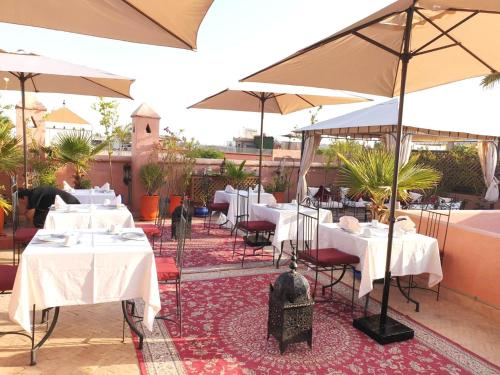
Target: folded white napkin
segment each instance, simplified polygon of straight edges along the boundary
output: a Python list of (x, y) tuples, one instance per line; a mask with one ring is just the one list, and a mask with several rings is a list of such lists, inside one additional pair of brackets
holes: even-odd
[[(259, 189), (259, 184), (258, 184), (251, 190), (255, 193), (258, 193)], [(262, 193), (266, 192), (265, 191), (264, 187), (261, 185), (260, 184), (261, 192)]]
[(119, 234), (121, 232), (122, 226), (119, 224), (111, 224), (109, 230), (111, 233), (115, 234)]
[(56, 210), (65, 209), (69, 206), (64, 202), (64, 200), (58, 195), (57, 194), (55, 198), (54, 205)]
[(409, 216), (403, 215), (405, 216), (399, 216), (396, 221), (394, 225), (395, 230), (400, 230), (404, 232), (411, 232), (415, 231), (416, 226)]
[(345, 199), (347, 196), (349, 189), (350, 188), (345, 187), (341, 187), (339, 188), (340, 194), (341, 199)]
[(122, 198), (120, 194), (114, 198), (114, 202), (113, 202), (116, 207), (120, 207), (122, 204)]
[(68, 183), (68, 182), (64, 180), (63, 183), (63, 190), (67, 192), (73, 192), (74, 190)]
[(104, 199), (103, 201), (103, 205), (107, 206), (111, 205), (111, 200), (109, 199)]
[(221, 225), (225, 223), (227, 220), (227, 218), (225, 214), (221, 213), (220, 213), (217, 221), (217, 225)]
[(106, 191), (106, 192), (110, 190), (110, 184), (106, 182), (106, 183), (101, 186), (100, 189), (100, 190), (105, 191)]
[(63, 245), (66, 246), (72, 246), (77, 244), (78, 243), (78, 239), (77, 235), (73, 234), (66, 234), (65, 236)]
[(225, 192), (230, 193), (236, 193), (236, 191), (231, 185), (227, 185), (225, 188)]
[(421, 200), (423, 196), (423, 194), (421, 194), (409, 191), (411, 192), (408, 193), (412, 203), (416, 203), (421, 202)]
[(339, 220), (339, 227), (350, 232), (357, 233), (361, 232), (361, 227), (358, 219), (352, 216), (341, 216)]

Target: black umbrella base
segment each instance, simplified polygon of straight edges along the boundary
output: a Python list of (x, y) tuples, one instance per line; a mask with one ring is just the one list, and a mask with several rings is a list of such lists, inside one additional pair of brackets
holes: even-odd
[(408, 340), (414, 338), (414, 331), (405, 325), (389, 317), (386, 318), (385, 329), (381, 330), (380, 325), (380, 315), (371, 315), (373, 316), (364, 317), (353, 320), (353, 326), (373, 339), (381, 345)]
[(260, 235), (256, 236), (249, 236), (245, 238), (245, 241), (248, 246), (255, 247), (261, 247), (270, 246), (271, 244), (267, 237), (261, 236), (263, 235)]

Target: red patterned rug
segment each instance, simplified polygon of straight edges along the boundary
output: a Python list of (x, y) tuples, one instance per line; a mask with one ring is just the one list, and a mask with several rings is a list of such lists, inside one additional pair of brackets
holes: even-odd
[[(207, 229), (204, 229), (202, 223), (193, 223), (191, 233), (191, 238), (186, 239), (183, 264), (183, 268), (196, 267), (218, 266), (226, 264), (241, 264), (242, 257), (236, 254), (233, 258), (233, 248), (234, 236), (231, 236), (229, 229), (221, 229), (214, 227), (210, 232), (210, 236), (207, 235)], [(272, 251), (269, 246), (261, 257), (262, 251), (259, 250), (258, 256), (245, 256), (245, 263), (265, 262), (269, 265), (272, 261)], [(170, 239), (170, 224), (162, 246), (162, 255), (170, 256), (174, 256), (176, 250), (177, 242)], [(238, 236), (236, 246), (236, 252), (241, 253), (243, 249), (243, 241), (241, 236)], [(160, 244), (158, 239), (155, 243), (155, 252), (159, 256)], [(252, 252), (251, 248), (247, 247), (247, 255)]]
[[(278, 344), (274, 338), (266, 339), (268, 285), (278, 277), (275, 273), (184, 282), (183, 287), (183, 338), (178, 338), (177, 327), (173, 323), (161, 322), (153, 334), (149, 334), (143, 351), (139, 356), (142, 374), (184, 373), (189, 374), (417, 374), (499, 374), (498, 368), (410, 319), (395, 312), (390, 315), (415, 329), (415, 340), (381, 346), (351, 326), (353, 317), (361, 316), (362, 311), (359, 306), (352, 313), (349, 300), (350, 288), (342, 284), (334, 295), (336, 302), (316, 304), (314, 308), (313, 343), (312, 351), (305, 343), (289, 345), (284, 355), (280, 355)], [(172, 293), (162, 293), (162, 306), (172, 306), (174, 302)], [(378, 305), (372, 307), (378, 311)]]

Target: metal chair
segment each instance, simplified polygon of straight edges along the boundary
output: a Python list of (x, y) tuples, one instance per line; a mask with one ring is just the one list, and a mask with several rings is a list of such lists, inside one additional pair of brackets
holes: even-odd
[[(17, 335), (27, 337), (31, 343), (31, 356), (30, 365), (36, 365), (36, 357), (37, 351), (44, 343), (51, 334), (54, 328), (58, 318), (59, 310), (58, 306), (55, 309), (55, 313), (49, 325), (49, 309), (42, 310), (42, 318), (41, 323), (46, 323), (46, 332), (40, 340), (36, 344), (35, 327), (35, 315), (36, 311), (35, 306), (33, 306), (32, 319), (32, 327), (30, 334), (25, 333), (24, 330), (10, 331), (0, 331), (0, 337), (7, 335)], [(13, 288), (18, 267), (15, 265), (8, 265), (2, 264), (0, 267), (0, 295), (6, 294), (10, 294)]]
[[(214, 213), (222, 213), (226, 215), (228, 214), (229, 207), (229, 203), (225, 203), (221, 202), (217, 203), (213, 202), (207, 205), (208, 211), (208, 212), (207, 216), (205, 216), (203, 225), (205, 229), (206, 228), (208, 227), (208, 234), (210, 234), (211, 224), (212, 217)], [(225, 224), (222, 224), (218, 226), (220, 227)], [(208, 219), (208, 226), (207, 223), (207, 217)]]
[[(242, 255), (242, 266), (243, 268), (245, 256), (256, 256), (258, 250), (262, 250), (260, 255), (263, 256), (263, 250), (265, 246), (271, 245), (270, 237), (274, 232), (276, 227), (275, 224), (264, 220), (250, 220), (250, 197), (251, 191), (249, 187), (248, 190), (238, 190), (237, 192), (236, 217), (234, 229), (233, 258), (236, 255)], [(238, 234), (238, 231), (243, 232), (244, 249), (242, 253), (236, 252), (236, 242)], [(246, 254), (247, 245), (253, 247), (253, 251), (251, 255)], [(267, 234), (267, 239), (263, 239), (258, 235), (261, 233)], [(255, 241), (252, 243), (250, 236), (253, 233)], [(275, 250), (273, 246), (273, 265)]]
[[(306, 198), (298, 204), (297, 213), (297, 246), (296, 248), (298, 261), (305, 264), (315, 272), (315, 281), (313, 291), (313, 299), (316, 293), (319, 272), (325, 271), (330, 273), (330, 284), (322, 287), (322, 295), (324, 295), (326, 289), (329, 288), (333, 291), (333, 286), (340, 282), (349, 267), (353, 272), (352, 294), (351, 307), (354, 308), (354, 289), (355, 285), (354, 268), (354, 264), (361, 262), (357, 256), (351, 255), (334, 248), (322, 248), (319, 244), (319, 207), (310, 198)], [(342, 272), (339, 278), (334, 281), (333, 272), (341, 269)]]
[[(442, 212), (431, 209), (422, 208), (418, 228), (418, 232), (426, 236), (435, 238), (441, 241), (439, 248), (439, 252), (441, 264), (442, 265), (444, 259), (447, 235), (451, 213), (451, 206), (449, 206), (446, 212)], [(415, 288), (432, 291), (432, 292), (436, 293), (436, 300), (439, 301), (440, 289), (440, 282), (437, 286), (437, 289), (431, 289), (418, 286), (414, 281), (414, 275), (410, 275), (408, 287), (408, 296), (407, 300), (409, 300), (411, 289)]]
[[(182, 206), (182, 210), (179, 221), (176, 227), (177, 248), (175, 257), (155, 257), (157, 276), (159, 284), (175, 284), (176, 308), (175, 313), (176, 319), (172, 317), (172, 314), (166, 315), (157, 315), (154, 319), (173, 322), (178, 324), (179, 336), (182, 336), (182, 315), (181, 292), (181, 283), (184, 247), (185, 249), (186, 230), (188, 221), (187, 216), (189, 208), (189, 201), (184, 197)], [(138, 322), (142, 321), (143, 317), (135, 314), (135, 301), (127, 301), (126, 306), (126, 313)], [(123, 338), (123, 342), (125, 339), (125, 325), (126, 321), (124, 317), (122, 330)], [(138, 347), (143, 347), (141, 342)]]
[(165, 232), (165, 224), (168, 212), (168, 208), (166, 203), (166, 199), (160, 195), (158, 205), (158, 214), (156, 218), (154, 223), (141, 223), (134, 225), (138, 228), (141, 228), (151, 242), (154, 249), (155, 240), (160, 238), (160, 253), (161, 253), (163, 241), (163, 236)]

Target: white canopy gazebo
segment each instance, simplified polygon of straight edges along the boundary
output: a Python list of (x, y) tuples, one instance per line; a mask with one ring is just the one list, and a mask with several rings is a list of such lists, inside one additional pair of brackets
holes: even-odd
[[(494, 176), (498, 157), (498, 140), (500, 136), (500, 126), (493, 127), (489, 124), (468, 123), (467, 121), (458, 121), (458, 117), (462, 117), (459, 110), (455, 119), (432, 119), (425, 110), (407, 105), (400, 156), (403, 163), (407, 161), (410, 155), (412, 142), (421, 141), (433, 142), (442, 141), (459, 141), (463, 140), (478, 141), (478, 152), (487, 189), (485, 199), (493, 202), (498, 200), (499, 196), (498, 181)], [(394, 99), (295, 130), (304, 134), (304, 146), (300, 169), (298, 191), (305, 195), (306, 187), (305, 177), (318, 147), (322, 136), (364, 140), (383, 140), (389, 147), (394, 146), (398, 115), (398, 99)]]

